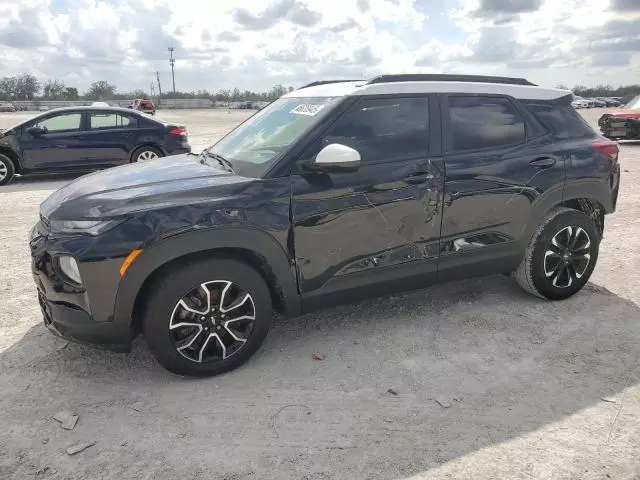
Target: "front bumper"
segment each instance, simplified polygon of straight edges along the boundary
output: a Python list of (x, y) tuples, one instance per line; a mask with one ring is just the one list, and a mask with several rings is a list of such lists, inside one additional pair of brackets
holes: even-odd
[(91, 240), (76, 237), (62, 238), (53, 238), (46, 234), (40, 222), (30, 233), (30, 247), (32, 258), (32, 273), (38, 293), (38, 299), (43, 316), (44, 325), (56, 335), (75, 342), (100, 346), (115, 351), (129, 351), (134, 334), (130, 323), (115, 322), (112, 315), (117, 287), (117, 282), (109, 279), (117, 276), (116, 266), (121, 262), (117, 260), (107, 260), (85, 263), (79, 262), (83, 276), (83, 286), (74, 285), (66, 280), (57, 267), (56, 257), (61, 254), (73, 254), (67, 247)]

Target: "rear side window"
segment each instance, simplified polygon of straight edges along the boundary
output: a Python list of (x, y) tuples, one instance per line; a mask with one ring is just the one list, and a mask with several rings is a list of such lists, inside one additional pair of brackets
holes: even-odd
[(469, 96), (453, 96), (449, 98), (450, 124), (454, 151), (483, 149), (488, 148), (505, 146), (523, 142), (526, 137), (524, 120), (515, 107), (508, 99), (497, 97)]
[(594, 137), (594, 132), (592, 129), (580, 115), (570, 105), (548, 104), (540, 104), (533, 103), (526, 105), (536, 116), (556, 137), (564, 139), (571, 138), (575, 138)]
[(89, 127), (91, 130), (100, 129), (111, 129), (136, 126), (135, 120), (130, 117), (113, 113), (90, 113)]
[(413, 98), (364, 99), (334, 124), (324, 136), (322, 140), (322, 146), (332, 143), (340, 143), (351, 147), (359, 151), (363, 163), (382, 162), (391, 161), (423, 155), (428, 151), (428, 127), (429, 117), (428, 98), (424, 97)]

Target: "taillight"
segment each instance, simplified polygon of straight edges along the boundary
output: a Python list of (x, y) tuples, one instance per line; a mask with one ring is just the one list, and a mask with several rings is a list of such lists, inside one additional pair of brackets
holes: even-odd
[(187, 134), (187, 132), (186, 128), (175, 128), (169, 131), (170, 136), (171, 135), (179, 135), (186, 136)]
[(599, 140), (592, 143), (593, 147), (600, 153), (609, 159), (612, 163), (616, 163), (618, 160), (619, 148), (616, 142), (611, 141), (607, 140)]

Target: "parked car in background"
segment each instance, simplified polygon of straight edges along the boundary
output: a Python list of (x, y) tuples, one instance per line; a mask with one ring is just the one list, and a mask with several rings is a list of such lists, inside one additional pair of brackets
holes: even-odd
[(186, 129), (183, 125), (163, 122), (131, 110), (114, 107), (70, 107), (53, 110), (22, 122), (9, 129), (0, 132), (0, 185), (8, 183), (14, 175), (23, 175), (39, 173), (58, 173), (70, 171), (88, 171), (135, 162), (150, 160), (165, 156), (190, 152)]
[(0, 112), (13, 112), (17, 111), (16, 106), (9, 102), (0, 102)]
[(620, 102), (614, 99), (606, 97), (598, 97), (598, 99), (605, 103), (606, 108), (607, 107), (617, 107), (621, 105)]
[(132, 103), (128, 108), (139, 111), (151, 115), (155, 115), (156, 111), (155, 105), (154, 105), (153, 101), (146, 99), (135, 99)]
[(109, 107), (109, 104), (105, 102), (99, 101), (95, 101), (97, 102), (92, 102), (90, 106), (95, 107)]
[(135, 335), (142, 332), (152, 354), (165, 368), (182, 375), (209, 376), (237, 368), (258, 350), (269, 330), (274, 310), (293, 316), (348, 301), (480, 275), (512, 274), (524, 290), (543, 299), (563, 300), (582, 290), (596, 265), (606, 215), (616, 210), (620, 172), (617, 144), (601, 137), (570, 107), (570, 91), (537, 87), (523, 79), (454, 75), (387, 75), (370, 80), (318, 84), (288, 93), (251, 117), (199, 156), (181, 156), (112, 169), (81, 178), (54, 193), (43, 202), (30, 241), (34, 277), (45, 326), (57, 335), (127, 351)]
[(627, 104), (623, 107), (619, 109), (609, 111), (601, 116), (598, 122), (601, 131), (604, 136), (610, 139), (619, 140), (636, 140), (640, 139), (640, 95), (634, 98)]
[(571, 104), (573, 108), (578, 109), (585, 108), (589, 108), (589, 102), (585, 99), (581, 97), (577, 96), (574, 95)]
[(590, 103), (591, 107), (600, 108), (602, 108), (606, 107), (606, 102), (603, 101), (597, 98), (587, 98), (586, 100)]

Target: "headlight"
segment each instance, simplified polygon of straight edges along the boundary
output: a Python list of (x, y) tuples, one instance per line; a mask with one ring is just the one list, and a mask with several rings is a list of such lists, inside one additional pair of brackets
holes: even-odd
[(114, 220), (99, 221), (89, 220), (50, 220), (51, 230), (54, 233), (80, 233), (92, 235), (98, 235), (122, 222), (122, 219), (118, 219)]
[(80, 274), (77, 262), (74, 257), (65, 255), (58, 257), (58, 264), (60, 268), (64, 275), (74, 282), (78, 284), (82, 283)]

